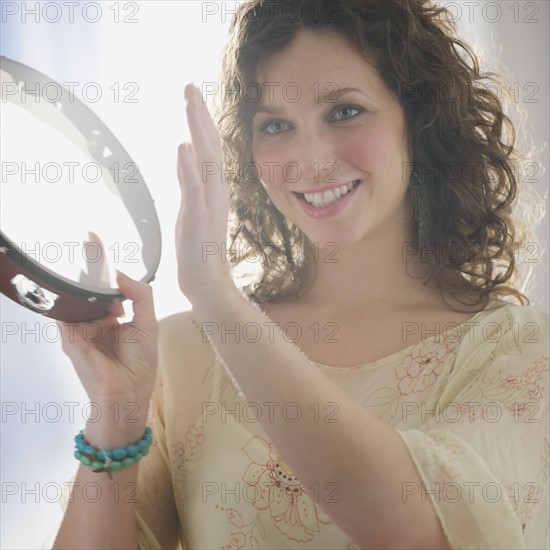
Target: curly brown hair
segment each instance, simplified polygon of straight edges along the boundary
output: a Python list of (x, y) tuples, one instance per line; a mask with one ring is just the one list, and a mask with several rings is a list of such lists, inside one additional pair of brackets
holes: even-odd
[(494, 295), (508, 295), (523, 305), (530, 301), (516, 286), (520, 275), (514, 252), (529, 232), (513, 216), (512, 207), (519, 190), (519, 179), (515, 167), (521, 158), (516, 147), (516, 133), (512, 121), (504, 112), (507, 88), (502, 78), (494, 73), (481, 73), (478, 59), (471, 48), (459, 39), (450, 12), (427, 0), (251, 0), (240, 5), (230, 25), (230, 39), (223, 53), (220, 77), (223, 100), (215, 102), (215, 117), (223, 143), (226, 164), (233, 167), (227, 174), (230, 191), (229, 251), (234, 277), (253, 258), (260, 261), (261, 267), (240, 285), (242, 292), (255, 301), (262, 302), (280, 298), (297, 298), (303, 290), (304, 276), (312, 261), (311, 243), (301, 230), (284, 217), (269, 200), (256, 171), (252, 155), (252, 120), (256, 107), (251, 90), (257, 89), (256, 72), (259, 63), (283, 49), (301, 29), (333, 29), (341, 33), (362, 57), (377, 70), (390, 93), (398, 100), (403, 108), (415, 172), (425, 190), (423, 198), (428, 220), (424, 243), (416, 241), (418, 256), (425, 248), (437, 252), (421, 256), (424, 282), (434, 278), (442, 295), (448, 294), (459, 301), (467, 296), (471, 305), (484, 304)]

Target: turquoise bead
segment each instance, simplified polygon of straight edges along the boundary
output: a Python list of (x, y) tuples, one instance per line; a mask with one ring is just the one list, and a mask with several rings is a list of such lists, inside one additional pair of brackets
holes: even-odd
[(92, 462), (91, 467), (94, 469), (99, 469), (103, 468), (104, 463), (96, 460)]
[(124, 448), (115, 448), (112, 452), (113, 459), (117, 460), (121, 460), (126, 457), (127, 457), (128, 454), (126, 449)]
[(129, 456), (129, 457), (133, 457), (137, 455), (140, 451), (140, 447), (136, 444), (131, 444), (133, 445), (129, 445), (126, 449)]
[(128, 467), (134, 464), (135, 463), (135, 459), (132, 457), (127, 457), (122, 460), (122, 466), (123, 468)]
[(81, 455), (80, 459), (81, 463), (87, 466), (89, 466), (92, 464), (92, 460), (86, 456), (85, 455)]
[(81, 456), (82, 456), (80, 452), (81, 451), (76, 450), (74, 453), (74, 457), (78, 460), (80, 460)]
[(96, 453), (96, 449), (93, 447), (89, 445), (85, 445), (83, 452), (87, 454), (90, 454), (95, 455)]
[(111, 463), (110, 461), (108, 468), (113, 471), (116, 471), (121, 469), (122, 467), (122, 463), (119, 461), (112, 461)]
[(113, 458), (112, 456), (112, 452), (109, 450), (101, 450), (97, 452), (97, 455), (98, 459), (103, 460), (104, 460), (107, 458)]
[(136, 462), (140, 460), (144, 457), (143, 453), (139, 452), (134, 458)]
[(142, 451), (148, 448), (150, 444), (148, 441), (142, 440), (137, 443), (137, 444), (140, 450)]
[(84, 451), (86, 444), (82, 439), (78, 439), (80, 440), (76, 440), (76, 448), (80, 451)]

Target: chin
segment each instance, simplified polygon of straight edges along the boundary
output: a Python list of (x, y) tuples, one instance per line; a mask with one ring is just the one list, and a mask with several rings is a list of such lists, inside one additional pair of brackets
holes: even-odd
[(351, 248), (360, 243), (362, 239), (360, 235), (352, 235), (349, 233), (342, 232), (341, 234), (332, 233), (331, 235), (327, 235), (311, 232), (306, 234), (307, 238), (312, 242), (308, 245), (313, 247), (317, 250), (324, 250), (329, 252), (347, 249)]

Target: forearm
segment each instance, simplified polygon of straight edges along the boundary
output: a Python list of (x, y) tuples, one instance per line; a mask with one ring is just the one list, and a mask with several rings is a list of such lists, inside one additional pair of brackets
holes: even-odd
[[(67, 509), (53, 548), (80, 549), (137, 549), (137, 528), (134, 514), (139, 495), (137, 484), (139, 462), (131, 466), (111, 472), (111, 480), (107, 472), (94, 472), (91, 467), (80, 465), (71, 493)], [(140, 440), (144, 432), (147, 407), (141, 407), (131, 423), (107, 418), (108, 414), (102, 414), (98, 422), (90, 422), (86, 427), (84, 436), (87, 443), (98, 449), (109, 449), (126, 446)], [(103, 404), (99, 410), (103, 411), (113, 410), (112, 404)]]
[[(261, 416), (262, 427), (307, 492), (316, 487), (319, 504), (351, 538), (365, 548), (403, 547), (446, 548), (446, 543), (433, 508), (428, 500), (402, 502), (403, 482), (422, 483), (419, 475), (400, 436), (370, 413), (322, 374), (299, 349), (285, 339), (282, 332), (275, 326), (268, 330), (270, 320), (235, 288), (231, 287), (193, 301), (193, 313), (201, 324), (212, 323), (219, 328), (225, 323), (228, 329), (254, 322), (260, 328), (260, 338), (255, 342), (223, 336), (223, 330), (218, 330), (209, 337), (248, 401), (262, 405), (270, 403), (274, 414)], [(301, 412), (301, 417), (296, 421), (281, 413), (285, 407)], [(326, 418), (326, 411), (337, 411), (331, 418)], [(330, 499), (333, 487), (338, 490)], [(221, 300), (214, 300), (215, 296), (224, 296)]]
[(105, 472), (95, 474), (90, 467), (81, 465), (79, 469), (73, 486), (69, 504), (54, 544), (53, 549), (137, 549), (137, 530), (134, 513), (138, 493), (137, 488), (137, 475), (139, 464), (114, 472), (111, 481)]

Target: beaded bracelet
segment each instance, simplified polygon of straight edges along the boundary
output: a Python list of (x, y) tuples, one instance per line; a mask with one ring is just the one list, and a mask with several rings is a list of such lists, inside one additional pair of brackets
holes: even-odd
[(124, 448), (115, 448), (111, 450), (95, 449), (84, 440), (83, 429), (75, 437), (75, 445), (76, 449), (74, 455), (82, 464), (92, 467), (94, 472), (97, 473), (105, 471), (112, 480), (111, 472), (131, 466), (148, 454), (149, 448), (152, 442), (152, 431), (150, 427), (146, 427), (144, 434), (142, 439), (136, 443)]

